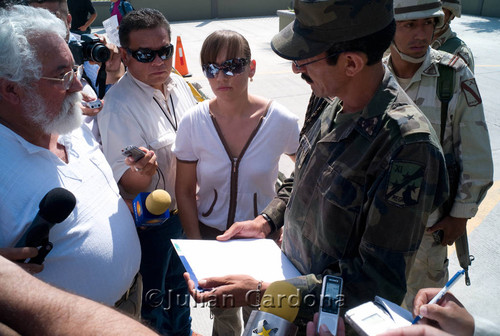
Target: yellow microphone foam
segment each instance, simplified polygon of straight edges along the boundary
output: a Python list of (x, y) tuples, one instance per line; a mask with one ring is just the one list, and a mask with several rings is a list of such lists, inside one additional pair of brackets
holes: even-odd
[(261, 304), (260, 311), (266, 312), (282, 318), (292, 323), (295, 319), (298, 313), (301, 302), (301, 295), (299, 290), (293, 285), (285, 281), (277, 281), (270, 284), (266, 290), (261, 300)]
[(164, 190), (158, 189), (150, 193), (145, 200), (145, 204), (146, 208), (151, 214), (156, 215), (160, 215), (167, 211), (170, 206), (171, 202), (171, 198), (168, 192)]

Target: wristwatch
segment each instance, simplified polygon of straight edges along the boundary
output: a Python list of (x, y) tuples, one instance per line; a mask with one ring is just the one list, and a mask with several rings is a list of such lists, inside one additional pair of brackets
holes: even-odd
[(275, 232), (277, 229), (276, 225), (275, 224), (271, 218), (266, 214), (265, 213), (261, 213), (261, 215), (268, 223), (271, 229), (270, 234)]

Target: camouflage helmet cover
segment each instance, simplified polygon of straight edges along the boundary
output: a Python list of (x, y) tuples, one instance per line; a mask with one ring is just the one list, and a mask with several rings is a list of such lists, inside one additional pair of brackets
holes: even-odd
[(348, 41), (370, 35), (381, 30), (389, 25), (393, 19), (393, 0), (294, 0), (295, 20), (272, 38), (271, 46), (274, 52), (285, 59), (298, 60), (309, 58), (317, 55), (327, 50), (336, 43)]
[(438, 21), (436, 25), (436, 29), (442, 27), (444, 23), (444, 14), (442, 10), (441, 0), (394, 0), (394, 17), (396, 21), (415, 20), (419, 19), (432, 18), (430, 17), (438, 18)]
[(460, 17), (461, 15), (461, 1), (459, 0), (441, 0), (442, 2), (442, 7), (447, 9), (451, 11), (452, 14), (456, 17)]

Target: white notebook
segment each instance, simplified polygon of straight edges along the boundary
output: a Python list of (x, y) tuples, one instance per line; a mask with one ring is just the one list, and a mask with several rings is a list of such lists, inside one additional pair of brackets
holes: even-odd
[(351, 309), (346, 312), (345, 317), (346, 321), (357, 331), (359, 335), (368, 336), (377, 335), (388, 330), (412, 325), (413, 318), (411, 313), (400, 306), (392, 302), (377, 296), (376, 296), (374, 301), (365, 303), (357, 307)]
[(269, 239), (237, 239), (224, 242), (213, 240), (171, 239), (171, 241), (185, 268), (194, 282), (198, 287), (198, 280), (209, 277), (213, 277), (237, 274), (245, 274), (266, 282), (270, 282), (292, 278), (301, 275), (273, 240)]

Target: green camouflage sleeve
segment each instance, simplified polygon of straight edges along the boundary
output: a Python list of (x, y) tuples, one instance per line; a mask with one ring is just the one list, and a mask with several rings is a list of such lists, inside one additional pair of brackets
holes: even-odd
[[(344, 281), (343, 299), (344, 307), (340, 314), (344, 314), (346, 310), (371, 300), (378, 295), (398, 304), (402, 302), (406, 289), (406, 274), (412, 265), (414, 256), (421, 240), (429, 214), (440, 206), (448, 196), (448, 180), (443, 156), (435, 141), (422, 141), (422, 135), (411, 135), (406, 137), (406, 145), (395, 151), (390, 164), (382, 173), (378, 175), (367, 193), (361, 226), (353, 229), (359, 236), (351, 236), (350, 243), (352, 253), (343, 257), (338, 263), (334, 263), (321, 274), (311, 274), (287, 280), (300, 289), (303, 300), (295, 323), (304, 327), (306, 322), (312, 320), (313, 314), (317, 312), (322, 281), (322, 277), (327, 274), (340, 275)], [(303, 297), (309, 297), (306, 302)], [(312, 307), (312, 301), (317, 304)]]
[(284, 217), (285, 209), (288, 203), (289, 198), (292, 191), (294, 179), (293, 172), (290, 177), (284, 180), (278, 191), (277, 195), (262, 212), (268, 215), (278, 229), (282, 227), (284, 222)]

